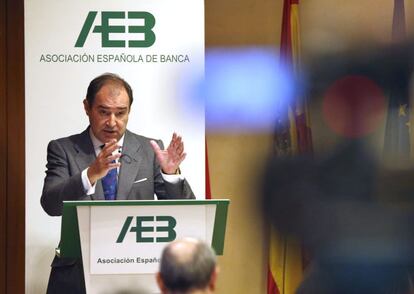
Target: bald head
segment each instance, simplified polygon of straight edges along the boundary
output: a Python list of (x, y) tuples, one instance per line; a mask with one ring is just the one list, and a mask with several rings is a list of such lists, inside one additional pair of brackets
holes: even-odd
[(160, 287), (163, 293), (189, 293), (193, 290), (201, 290), (208, 289), (214, 286), (216, 271), (216, 255), (209, 245), (199, 240), (191, 238), (186, 238), (172, 242), (165, 247), (161, 258), (160, 271), (158, 277), (161, 283)]
[(190, 262), (192, 258), (193, 258), (198, 247), (200, 247), (202, 243), (196, 239), (192, 238), (186, 238), (181, 240), (173, 242), (165, 249), (169, 251), (169, 254), (175, 258), (178, 263), (186, 263)]

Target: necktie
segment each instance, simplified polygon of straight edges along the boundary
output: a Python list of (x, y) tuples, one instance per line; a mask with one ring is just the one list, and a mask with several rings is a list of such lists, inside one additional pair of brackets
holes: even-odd
[[(115, 200), (117, 191), (117, 168), (112, 168), (114, 169), (109, 170), (105, 177), (103, 177), (101, 181), (102, 183), (104, 194), (105, 200)], [(112, 162), (115, 163), (115, 161)]]
[(104, 178), (102, 178), (102, 183), (105, 199), (106, 200), (115, 200), (116, 196), (117, 188), (117, 168), (114, 168), (110, 170)]

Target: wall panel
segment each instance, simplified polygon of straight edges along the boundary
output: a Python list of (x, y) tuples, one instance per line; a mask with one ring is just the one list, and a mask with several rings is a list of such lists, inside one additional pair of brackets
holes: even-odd
[(7, 116), (6, 85), (7, 81), (6, 66), (6, 22), (6, 0), (0, 0), (0, 237), (0, 293), (5, 293), (6, 287), (6, 237), (6, 214), (7, 176)]
[(25, 151), (25, 129), (24, 86), (24, 19), (23, 0), (7, 0), (7, 64), (6, 68), (7, 72), (7, 116), (7, 232), (6, 236), (7, 240), (7, 293), (24, 293), (25, 261)]

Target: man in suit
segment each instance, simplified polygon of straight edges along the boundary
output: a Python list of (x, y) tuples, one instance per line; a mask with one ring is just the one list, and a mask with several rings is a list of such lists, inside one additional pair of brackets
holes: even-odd
[(216, 264), (216, 254), (208, 244), (199, 240), (192, 238), (186, 238), (174, 241), (165, 247), (162, 254), (159, 272), (156, 277), (158, 285), (162, 294), (186, 293), (187, 294), (203, 293), (207, 294), (215, 292), (218, 272), (218, 267)]
[[(185, 159), (186, 155), (181, 137), (174, 133), (167, 149), (163, 150), (163, 145), (161, 141), (156, 141), (130, 132), (126, 128), (133, 98), (132, 90), (128, 83), (115, 74), (107, 73), (92, 80), (88, 88), (86, 98), (83, 102), (85, 111), (89, 119), (90, 126), (80, 134), (51, 141), (48, 146), (47, 159), (47, 169), (41, 199), (41, 204), (44, 210), (51, 216), (58, 216), (62, 215), (63, 201), (70, 200), (129, 200), (154, 199), (154, 194), (160, 199), (176, 199), (180, 198), (193, 199), (194, 195), (188, 183), (179, 173), (179, 165)], [(52, 264), (52, 270), (48, 287), (48, 293), (84, 293), (82, 266), (80, 260), (66, 259), (56, 256)]]

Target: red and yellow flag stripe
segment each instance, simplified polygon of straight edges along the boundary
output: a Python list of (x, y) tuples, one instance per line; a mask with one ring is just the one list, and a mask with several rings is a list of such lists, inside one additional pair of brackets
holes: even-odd
[[(268, 294), (293, 294), (302, 280), (303, 276), (303, 270), (302, 247), (300, 241), (291, 236), (284, 236), (276, 231), (275, 229), (271, 229), (270, 237), (269, 260), (268, 285)], [(285, 125), (290, 129), (280, 132), (285, 134), (289, 134), (289, 143), (286, 149), (276, 153), (292, 155), (309, 152), (312, 152), (312, 141), (310, 129), (310, 119), (307, 105), (304, 97), (297, 97), (286, 110), (289, 123)], [(299, 0), (285, 0), (284, 2), (280, 51), (281, 62), (291, 67), (292, 71), (298, 75), (301, 62), (300, 58), (301, 54), (299, 12)], [(275, 136), (279, 136), (276, 132)]]

